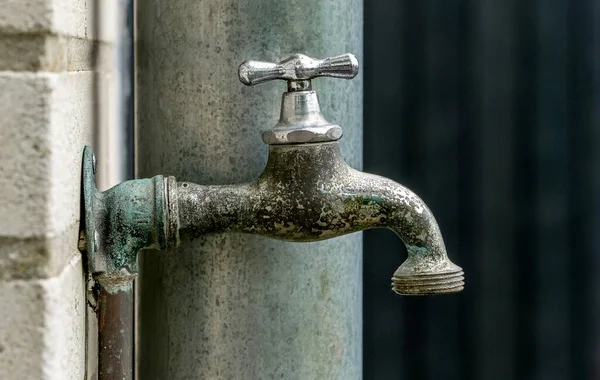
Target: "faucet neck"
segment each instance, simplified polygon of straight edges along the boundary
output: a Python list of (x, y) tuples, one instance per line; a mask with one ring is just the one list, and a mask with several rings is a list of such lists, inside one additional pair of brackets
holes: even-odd
[[(311, 90), (310, 81), (296, 81), (292, 87), (288, 86), (290, 91), (284, 93), (282, 97), (281, 110), (279, 122), (270, 130), (263, 133), (262, 138), (265, 143), (271, 145), (297, 144), (336, 141), (340, 139), (342, 135), (342, 127), (328, 122), (321, 113), (319, 102), (316, 92)], [(298, 90), (305, 87), (308, 90)]]

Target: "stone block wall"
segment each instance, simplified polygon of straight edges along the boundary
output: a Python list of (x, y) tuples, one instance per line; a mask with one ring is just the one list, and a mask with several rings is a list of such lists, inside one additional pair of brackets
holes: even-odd
[(0, 0), (0, 380), (42, 379), (59, 380), (93, 378), (95, 362), (93, 344), (87, 353), (86, 344), (87, 329), (86, 314), (93, 316), (86, 304), (86, 287), (81, 255), (77, 248), (80, 213), (80, 181), (82, 147), (93, 142), (94, 124), (103, 118), (99, 106), (103, 100), (98, 89), (107, 86), (110, 70), (111, 48), (114, 35), (108, 26), (114, 1), (102, 0), (102, 6), (94, 0)]

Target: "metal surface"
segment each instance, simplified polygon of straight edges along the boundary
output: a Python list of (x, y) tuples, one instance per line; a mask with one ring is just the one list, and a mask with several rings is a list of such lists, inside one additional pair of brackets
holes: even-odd
[(113, 283), (107, 283), (100, 281), (96, 281), (97, 301), (98, 307), (97, 311), (98, 325), (98, 380), (133, 380), (133, 353), (134, 331), (133, 327), (134, 305), (132, 280), (126, 280), (117, 286)]
[(96, 122), (94, 134), (94, 150), (99, 157), (101, 166), (98, 175), (98, 188), (103, 191), (123, 181), (133, 178), (133, 64), (132, 56), (133, 50), (133, 32), (132, 13), (134, 0), (115, 0), (109, 5), (100, 4), (94, 5), (93, 16), (97, 18), (94, 23), (97, 28), (96, 32), (103, 35), (110, 35), (112, 43), (110, 49), (97, 49), (96, 54), (96, 114)]
[[(110, 3), (98, 2), (86, 4), (88, 19), (92, 26), (91, 33), (96, 36), (110, 36), (111, 44), (100, 43), (92, 55), (94, 62), (94, 134), (93, 143), (100, 162), (97, 179), (94, 171), (97, 167), (90, 148), (86, 148), (85, 159), (92, 161), (93, 171), (85, 161), (87, 168), (84, 172), (89, 197), (85, 199), (88, 225), (94, 221), (101, 213), (102, 206), (96, 203), (97, 189), (104, 190), (134, 177), (133, 142), (133, 6), (134, 0), (118, 0)], [(127, 289), (129, 293), (132, 285), (126, 276), (120, 280), (127, 282), (128, 286), (116, 285), (113, 278), (102, 287), (104, 296), (91, 302), (99, 308), (88, 308), (86, 314), (86, 358), (87, 378), (95, 378), (98, 373), (98, 380), (131, 379), (134, 363), (132, 355), (134, 330), (131, 304), (134, 298), (130, 294), (122, 300), (121, 293)], [(117, 267), (94, 261), (97, 245), (104, 243), (95, 240), (95, 229), (86, 228), (93, 233), (87, 236), (83, 233), (84, 251), (89, 247), (87, 282), (86, 288), (98, 287), (98, 273), (111, 272)], [(120, 301), (129, 302), (127, 314), (119, 304)], [(100, 317), (104, 323), (98, 334), (94, 333), (100, 328)], [(126, 259), (135, 263), (135, 254)], [(125, 315), (127, 316), (127, 323), (118, 320)], [(88, 299), (94, 298), (88, 291)], [(91, 274), (96, 272), (95, 280)]]
[[(183, 242), (177, 252), (145, 252), (140, 256), (139, 349), (139, 379), (359, 379), (362, 371), (362, 237), (358, 233), (315, 243), (289, 243), (247, 234), (228, 233), (204, 236), (191, 243)], [(279, 118), (281, 94), (286, 86), (272, 81), (250, 90), (240, 84), (236, 72), (239, 63), (249, 58), (262, 58), (274, 62), (297, 51), (315, 57), (329, 57), (348, 51), (362, 56), (362, 2), (355, 0), (333, 2), (317, 0), (261, 1), (181, 0), (177, 2), (137, 0), (137, 176), (146, 177), (162, 173), (195, 183), (213, 185), (248, 182), (256, 179), (265, 167), (268, 151), (261, 141), (260, 132), (271, 128)], [(360, 169), (362, 153), (362, 82), (360, 74), (354, 81), (343, 81), (327, 78), (319, 79), (318, 88), (324, 116), (344, 126), (345, 136), (340, 142), (342, 154), (352, 167)]]
[(202, 186), (184, 182), (178, 184), (181, 237), (190, 239), (216, 232), (240, 232), (260, 235), (283, 240), (305, 242), (324, 240), (367, 229), (385, 227), (391, 229), (400, 237), (407, 247), (408, 258), (393, 275), (393, 290), (400, 294), (410, 295), (451, 293), (463, 290), (464, 282), (462, 270), (448, 259), (440, 231), (434, 217), (423, 201), (411, 191), (389, 179), (357, 171), (348, 166), (339, 154), (339, 143), (328, 143), (287, 145), (275, 145), (270, 147), (267, 167), (256, 182), (246, 184), (225, 186)]
[(95, 160), (91, 147), (85, 147), (83, 155), (83, 188), (85, 215), (86, 239), (85, 249), (87, 253), (89, 272), (96, 278), (101, 276), (107, 279), (106, 287), (113, 283), (119, 284), (123, 281), (133, 278), (137, 273), (137, 254), (141, 249), (150, 248), (164, 249), (178, 244), (177, 224), (178, 220), (176, 202), (168, 202), (174, 195), (171, 190), (175, 183), (174, 178), (159, 175), (149, 179), (125, 181), (103, 192), (99, 192), (96, 187), (96, 177)]
[(96, 159), (90, 147), (84, 147), (82, 168), (85, 228), (79, 248), (87, 255), (87, 271), (94, 279), (94, 290), (89, 296), (93, 301), (97, 318), (98, 338), (98, 380), (122, 379), (127, 380), (133, 379), (134, 313), (133, 281), (137, 273), (137, 255), (143, 248), (155, 248), (164, 249), (178, 244), (178, 219), (173, 177), (156, 176), (150, 179), (142, 179), (123, 182), (104, 192), (99, 192), (96, 186)]
[(321, 113), (316, 91), (293, 91), (284, 93), (282, 97), (281, 113), (279, 122), (271, 129), (263, 132), (262, 137), (263, 141), (267, 144), (277, 144), (310, 143), (318, 142), (335, 141), (341, 138), (343, 132), (340, 126), (327, 122)]
[(279, 121), (273, 128), (262, 133), (262, 139), (267, 144), (281, 144), (335, 141), (342, 137), (342, 128), (325, 120), (321, 112), (316, 92), (312, 90), (311, 79), (323, 76), (329, 76), (338, 78), (351, 79), (357, 75), (359, 70), (358, 61), (354, 55), (349, 54), (318, 60), (299, 54), (295, 54), (277, 64), (257, 61), (246, 61), (239, 66), (238, 75), (241, 82), (247, 85), (252, 85), (278, 79), (288, 80), (288, 92), (283, 94)]
[(295, 54), (278, 63), (248, 60), (243, 62), (238, 69), (238, 75), (241, 82), (247, 85), (252, 85), (278, 79), (290, 81), (296, 81), (309, 80), (314, 78), (323, 76), (348, 79), (354, 78), (358, 73), (358, 61), (354, 55), (350, 54), (345, 54), (334, 57), (322, 59), (314, 59), (302, 54)]
[(311, 242), (329, 239), (371, 228), (384, 227), (392, 230), (403, 240), (408, 252), (408, 258), (394, 273), (392, 286), (396, 293), (409, 295), (450, 293), (462, 290), (464, 285), (463, 270), (448, 259), (440, 230), (430, 210), (418, 196), (406, 188), (386, 178), (354, 170), (341, 158), (338, 141), (325, 143), (272, 145), (269, 150), (269, 158), (266, 168), (255, 182), (237, 185), (203, 186), (185, 182), (177, 184), (173, 177), (156, 176), (150, 179), (141, 179), (124, 182), (102, 193), (95, 190), (94, 156), (88, 147), (84, 152), (84, 191), (89, 272), (109, 290), (120, 291), (123, 285), (130, 286), (133, 278), (137, 273), (137, 255), (140, 250), (148, 248), (164, 249), (179, 244), (179, 236), (191, 240), (211, 233), (238, 232), (297, 242)]

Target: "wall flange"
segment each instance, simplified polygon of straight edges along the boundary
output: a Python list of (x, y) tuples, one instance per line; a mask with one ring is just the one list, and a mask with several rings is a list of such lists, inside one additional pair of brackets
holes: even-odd
[(123, 182), (102, 193), (97, 189), (95, 159), (91, 147), (85, 146), (83, 154), (83, 189), (85, 216), (85, 237), (89, 271), (95, 278), (101, 277), (108, 281), (128, 280), (136, 276), (138, 271), (137, 262), (137, 253), (144, 248), (164, 249), (173, 246), (177, 246), (179, 242), (178, 227), (178, 214), (176, 196), (176, 182), (174, 177), (165, 177), (161, 175), (146, 179), (140, 179)]

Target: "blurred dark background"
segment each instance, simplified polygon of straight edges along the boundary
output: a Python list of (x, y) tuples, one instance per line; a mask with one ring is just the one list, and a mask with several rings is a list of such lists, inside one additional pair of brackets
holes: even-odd
[(600, 253), (600, 1), (508, 0), (451, 1), (365, 0), (365, 123), (364, 170), (391, 177), (420, 194), (438, 218), (451, 259), (466, 270), (466, 291), (454, 296), (414, 298), (392, 296), (389, 278), (405, 256), (404, 246), (391, 232), (378, 230), (365, 233), (364, 296), (364, 380), (379, 379), (600, 379), (600, 281), (597, 277)]

